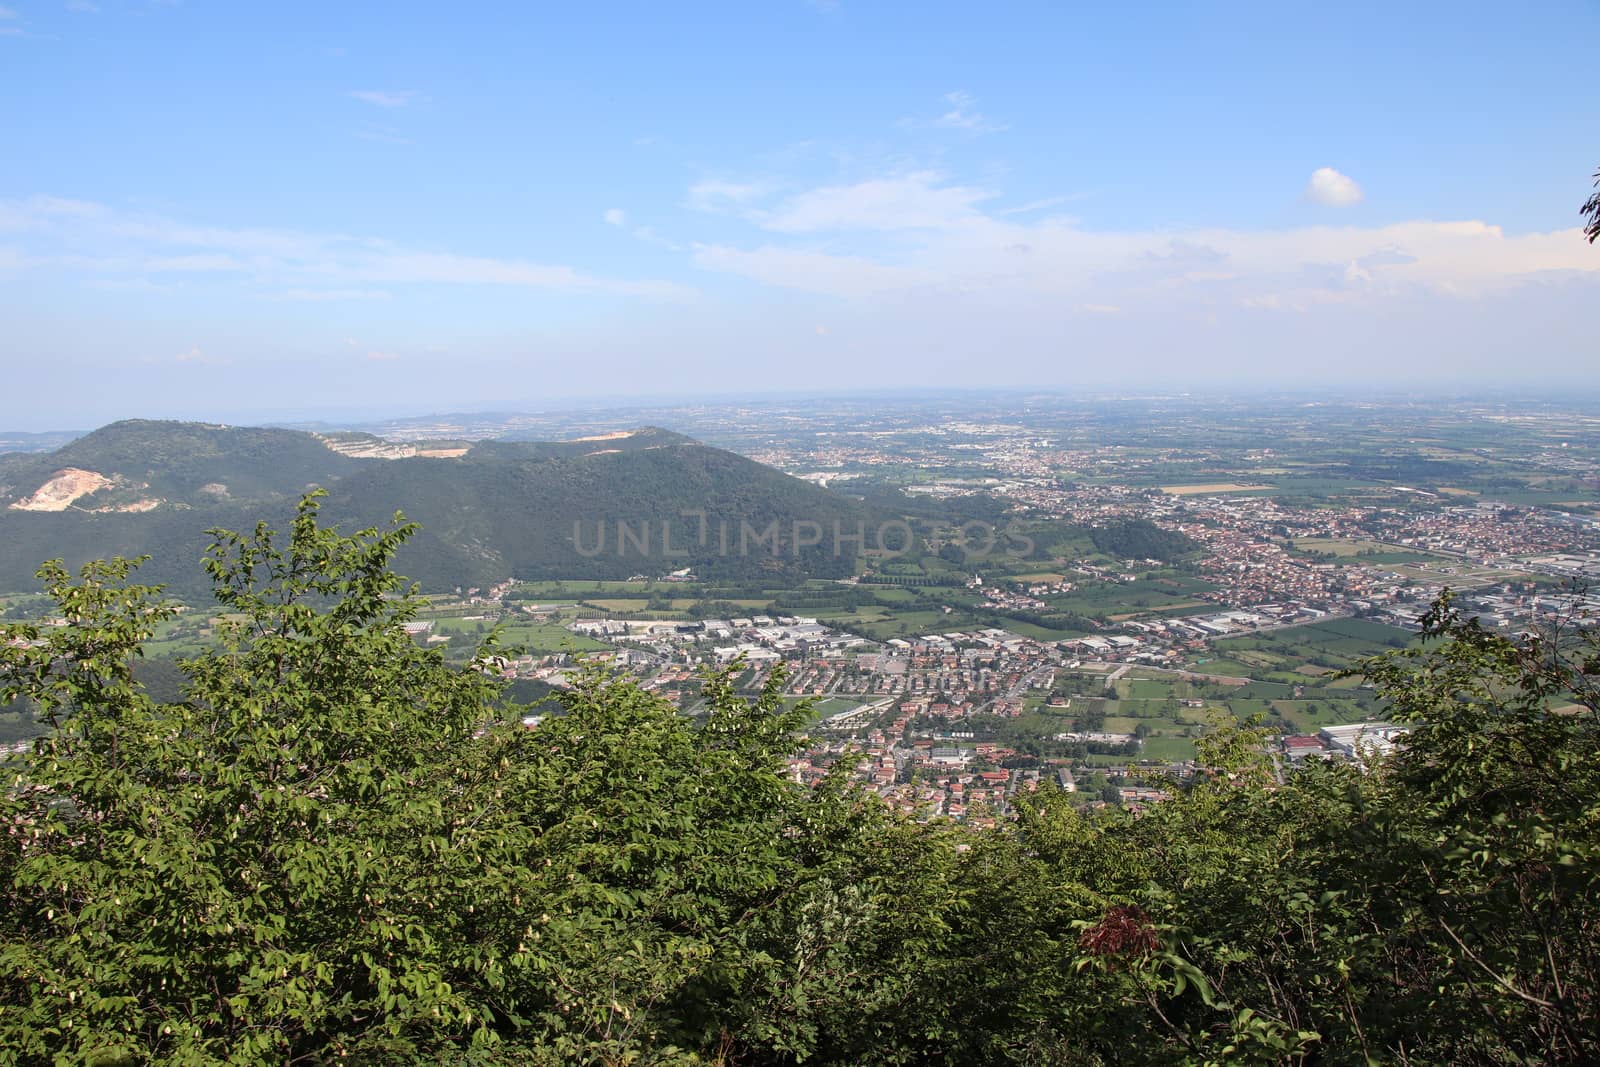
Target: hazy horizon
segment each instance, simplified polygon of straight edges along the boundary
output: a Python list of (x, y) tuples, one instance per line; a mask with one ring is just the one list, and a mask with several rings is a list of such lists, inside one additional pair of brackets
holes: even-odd
[(384, 408), (265, 408), (257, 410), (197, 407), (178, 410), (129, 410), (72, 426), (19, 416), (0, 425), (0, 434), (81, 434), (126, 419), (317, 429), (369, 428), (386, 424), (441, 422), (460, 419), (593, 417), (603, 421), (610, 415), (634, 420), (603, 423), (609, 428), (632, 429), (649, 424), (650, 416), (701, 407), (710, 412), (768, 408), (776, 410), (844, 403), (915, 407), (951, 403), (990, 404), (1014, 400), (1090, 407), (1144, 401), (1186, 401), (1201, 405), (1224, 402), (1253, 405), (1282, 399), (1305, 407), (1437, 405), (1446, 404), (1491, 407), (1548, 407), (1566, 410), (1600, 409), (1600, 387), (1560, 391), (1527, 386), (1450, 388), (1442, 382), (1434, 388), (1280, 387), (1276, 385), (1116, 390), (1100, 388), (977, 387), (693, 393), (640, 396), (592, 394), (553, 399), (541, 405), (504, 404), (479, 408), (429, 408), (422, 404)]

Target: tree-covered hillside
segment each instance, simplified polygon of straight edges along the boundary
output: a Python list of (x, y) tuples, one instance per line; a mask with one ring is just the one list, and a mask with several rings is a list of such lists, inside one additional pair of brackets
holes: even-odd
[[(428, 584), (433, 570), (526, 578), (625, 578), (635, 573), (658, 574), (687, 566), (715, 578), (782, 574), (836, 577), (851, 574), (859, 542), (843, 541), (835, 553), (834, 531), (853, 536), (871, 514), (854, 501), (739, 456), (663, 431), (645, 430), (623, 438), (571, 443), (481, 442), (459, 460), (412, 459), (367, 467), (335, 488), (329, 499), (330, 513), (365, 525), (401, 509), (418, 521), (424, 530), (415, 547), (402, 553), (399, 566)], [(797, 523), (802, 541), (817, 537), (813, 545), (796, 545)]]
[[(566, 443), (480, 442), (459, 458), (354, 459), (334, 451), (316, 436), (298, 431), (221, 427), (190, 423), (135, 421), (107, 426), (49, 454), (0, 457), (0, 590), (30, 589), (38, 561), (59, 556), (71, 565), (116, 555), (154, 557), (149, 574), (183, 597), (205, 593), (195, 568), (209, 528), (238, 526), (259, 516), (285, 522), (300, 494), (312, 485), (329, 488), (328, 514), (355, 526), (371, 525), (403, 510), (424, 522), (424, 533), (401, 555), (398, 566), (430, 590), (486, 585), (508, 578), (624, 578), (690, 567), (711, 577), (835, 577), (851, 574), (860, 542), (851, 539), (874, 513), (852, 500), (741, 457), (655, 427)], [(63, 469), (89, 473), (110, 483), (52, 511), (18, 509)]]
[(1195, 552), (1200, 547), (1195, 541), (1181, 533), (1163, 529), (1146, 519), (1128, 519), (1090, 528), (1089, 534), (1095, 548), (1106, 555), (1122, 559), (1150, 559), (1166, 562), (1175, 561)]
[[(77, 468), (122, 477), (144, 488), (137, 495), (159, 498), (173, 503), (206, 506), (220, 499), (254, 502), (296, 498), (310, 487), (327, 484), (357, 468), (358, 462), (328, 449), (317, 437), (300, 431), (155, 420), (128, 420), (104, 426), (52, 452), (25, 456), (25, 461), (0, 468), (10, 487), (0, 502), (8, 502), (37, 488), (39, 483), (61, 468)], [(92, 498), (83, 505), (94, 506)]]
[(206, 568), (230, 624), (222, 646), (185, 662), (182, 700), (160, 703), (135, 682), (128, 666), (167, 610), (122, 561), (46, 573), (68, 627), (8, 626), (0, 639), (0, 702), (25, 694), (58, 724), (10, 773), (0, 801), (0, 1060), (25, 1063), (899, 1064), (1592, 1063), (1600, 1056), (1600, 693), (1595, 635), (1521, 646), (1436, 608), (1423, 646), (1373, 661), (1367, 670), (1410, 733), (1398, 753), (1371, 766), (1313, 764), (1278, 781), (1254, 728), (1232, 723), (1204, 739), (1200, 773), (1139, 814), (1083, 812), (1052, 789), (1019, 798), (1019, 819), (992, 831), (905, 822), (837, 776), (810, 792), (785, 773), (804, 711), (784, 709), (775, 680), (750, 703), (720, 674), (706, 679), (710, 717), (690, 722), (662, 699), (594, 671), (533, 731), (498, 696), (493, 645), (467, 670), (413, 644), (402, 627), (417, 609), (389, 567), (411, 527), (341, 536), (320, 524), (315, 499), (301, 505), (288, 533), (219, 534)]

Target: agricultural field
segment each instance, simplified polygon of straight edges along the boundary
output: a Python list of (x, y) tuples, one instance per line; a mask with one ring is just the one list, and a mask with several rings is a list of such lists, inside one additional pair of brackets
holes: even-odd
[(513, 616), (503, 621), (497, 617), (484, 619), (456, 617), (434, 619), (431, 633), (451, 637), (450, 650), (452, 655), (468, 652), (498, 626), (502, 646), (521, 648), (534, 655), (551, 653), (592, 651), (609, 647), (604, 643), (573, 632), (561, 624), (521, 621)]
[(1356, 561), (1374, 564), (1427, 563), (1440, 561), (1442, 557), (1376, 541), (1356, 539), (1300, 538), (1292, 542), (1295, 550), (1301, 553), (1344, 561)]
[(1191, 613), (1205, 608), (1206, 602), (1197, 598), (1197, 594), (1213, 591), (1215, 586), (1205, 579), (1169, 571), (1147, 573), (1132, 582), (1107, 582), (1085, 583), (1071, 593), (1046, 597), (1046, 601), (1056, 611), (1094, 618), (1101, 617), (1114, 621), (1146, 614), (1158, 615)]
[[(1408, 645), (1415, 637), (1409, 631), (1350, 617), (1213, 642), (1213, 655), (1197, 658), (1198, 669), (1213, 673), (1231, 674), (1297, 685), (1312, 683), (1351, 667), (1366, 658)], [(1340, 689), (1355, 684), (1354, 679), (1330, 680), (1326, 684)], [(1315, 674), (1305, 668), (1319, 669)]]

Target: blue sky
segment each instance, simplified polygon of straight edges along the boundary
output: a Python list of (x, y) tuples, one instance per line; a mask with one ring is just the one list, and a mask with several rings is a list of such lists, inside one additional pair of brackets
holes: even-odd
[(1600, 255), (1577, 237), (1577, 212), (1600, 156), (1588, 46), (1600, 28), (1596, 4), (1088, 5), (823, 2), (699, 4), (288, 3), (0, 0), (0, 422), (9, 428), (79, 427), (133, 414), (220, 418), (546, 407), (580, 398), (890, 386), (1414, 385), (1571, 387), (1600, 381), (1594, 326)]

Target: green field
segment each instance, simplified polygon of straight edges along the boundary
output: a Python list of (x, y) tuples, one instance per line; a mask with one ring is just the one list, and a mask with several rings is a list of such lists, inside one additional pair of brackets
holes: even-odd
[(476, 620), (457, 617), (434, 618), (432, 633), (452, 637), (450, 649), (453, 654), (469, 651), (498, 624), (502, 644), (509, 647), (520, 647), (531, 653), (576, 652), (596, 650), (610, 647), (603, 642), (573, 632), (558, 624), (524, 621), (513, 618), (501, 624), (496, 619)]
[(1444, 557), (1372, 540), (1349, 539), (1302, 538), (1292, 542), (1296, 551), (1313, 556), (1331, 557), (1339, 562), (1393, 565), (1435, 562)]
[(1216, 641), (1213, 645), (1216, 658), (1205, 658), (1199, 669), (1210, 673), (1233, 674), (1295, 684), (1326, 684), (1298, 669), (1308, 664), (1332, 672), (1350, 669), (1364, 659), (1409, 644), (1415, 636), (1407, 631), (1359, 619), (1336, 619), (1271, 632)]
[(1196, 594), (1214, 589), (1213, 584), (1191, 576), (1163, 574), (1157, 577), (1145, 577), (1133, 582), (1095, 582), (1084, 585), (1070, 593), (1045, 598), (1053, 610), (1090, 617), (1105, 616), (1129, 617), (1139, 614), (1181, 613), (1191, 611), (1204, 602), (1196, 600)]
[(1193, 741), (1183, 737), (1167, 736), (1153, 736), (1145, 740), (1141, 753), (1142, 758), (1169, 761), (1180, 761), (1194, 758), (1196, 751)]

